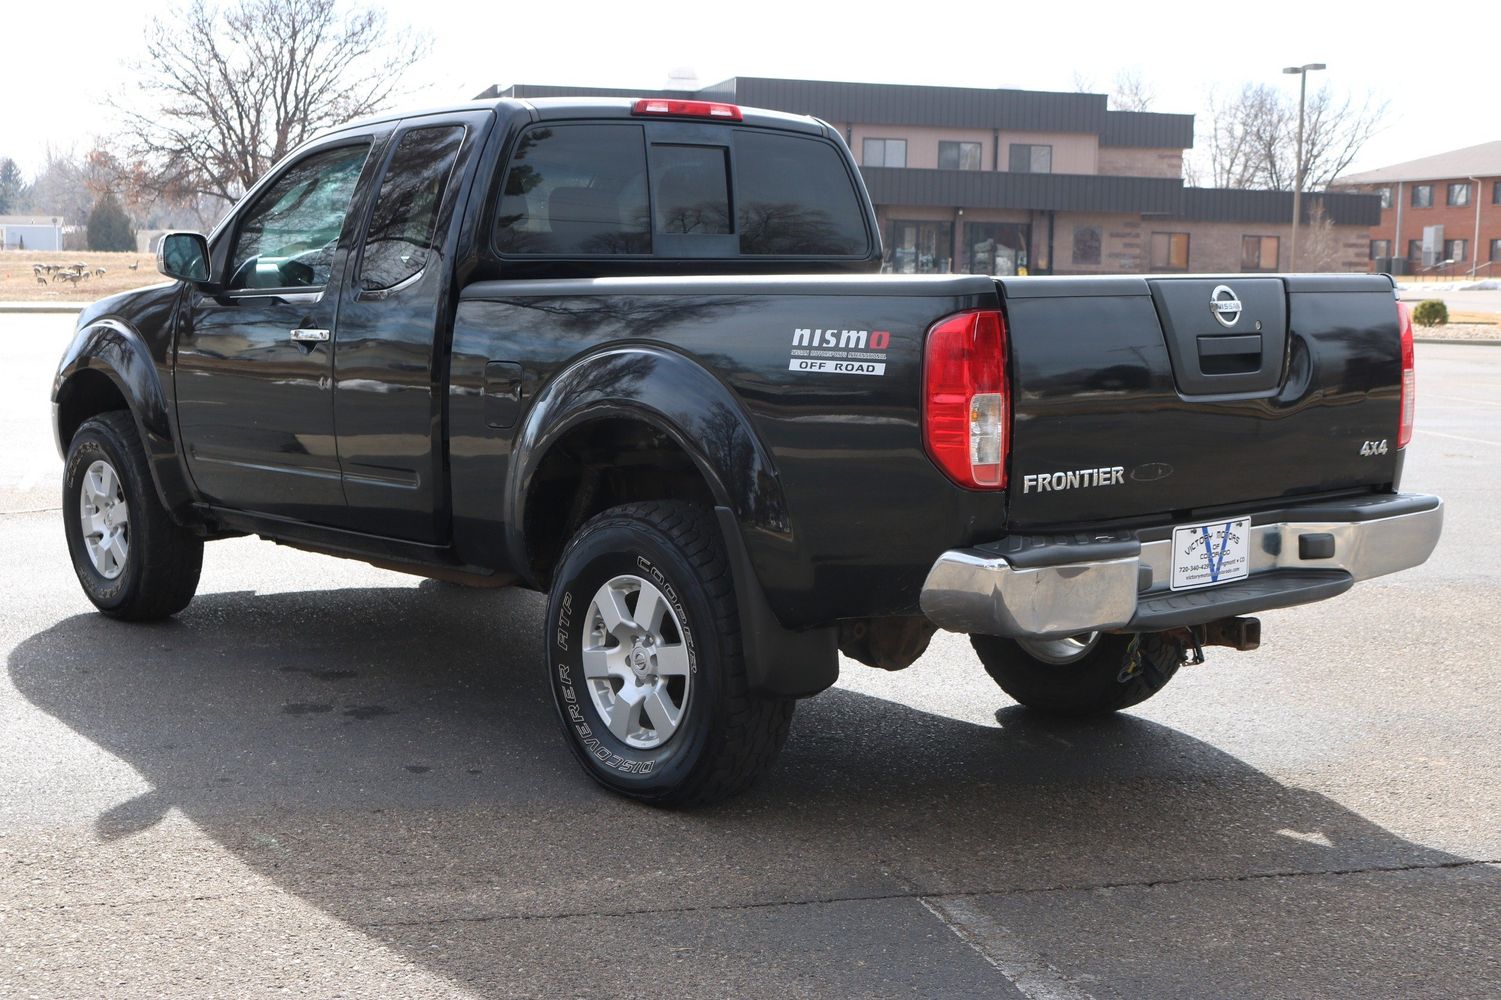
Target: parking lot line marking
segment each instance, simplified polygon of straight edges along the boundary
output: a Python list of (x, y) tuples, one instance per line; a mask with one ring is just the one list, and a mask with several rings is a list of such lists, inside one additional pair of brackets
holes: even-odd
[(919, 902), (967, 945), (1004, 976), (1029, 1000), (1094, 1000), (1077, 983), (1021, 944), (1012, 932), (978, 907), (973, 899), (964, 897), (919, 897)]
[(1425, 399), (1436, 399), (1492, 406), (1501, 406), (1501, 401), (1449, 395), (1432, 393), (1425, 394)]
[(1501, 447), (1501, 442), (1491, 441), (1429, 430), (1421, 430), (1418, 432), (1429, 435), (1454, 440), (1471, 443), (1482, 444), (1497, 447)]

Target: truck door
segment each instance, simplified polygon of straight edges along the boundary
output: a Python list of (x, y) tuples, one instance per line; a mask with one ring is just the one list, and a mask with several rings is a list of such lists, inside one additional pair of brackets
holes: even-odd
[(188, 468), (199, 491), (211, 502), (227, 507), (331, 525), (343, 524), (345, 503), (334, 439), (331, 375), (339, 289), (352, 237), (347, 230), (352, 199), (372, 145), (371, 136), (337, 139), (310, 151), (286, 166), (233, 222), (225, 238), (229, 239), (223, 288), (214, 294), (191, 291), (177, 345), (175, 383), (179, 426)]
[(352, 525), (356, 530), (412, 541), (437, 544), (447, 538), (445, 461), (444, 408), (453, 289), (453, 254), (462, 213), (460, 196), (487, 113), (405, 121), (394, 136), (354, 266), (349, 270), (338, 326), (333, 375), (338, 457)]

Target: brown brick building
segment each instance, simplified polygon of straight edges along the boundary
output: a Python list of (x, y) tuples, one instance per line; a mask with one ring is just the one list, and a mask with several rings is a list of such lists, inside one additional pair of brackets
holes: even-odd
[(1334, 184), (1341, 189), (1378, 195), (1382, 208), (1380, 221), (1370, 229), (1368, 255), (1373, 269), (1410, 273), (1471, 274), (1482, 277), (1501, 276), (1501, 141), (1495, 141), (1339, 178)]
[[(1291, 193), (1185, 187), (1183, 155), (1193, 144), (1194, 116), (1110, 110), (1104, 95), (748, 78), (735, 78), (693, 91), (642, 91), (526, 85), (490, 89), (479, 97), (534, 98), (576, 95), (698, 98), (814, 115), (841, 131), (852, 149), (878, 213), (888, 271), (1068, 274), (1287, 270), (1292, 198)], [(1302, 201), (1307, 229), (1300, 233), (1300, 270), (1366, 270), (1369, 227), (1380, 217), (1376, 198), (1358, 194), (1315, 194)]]

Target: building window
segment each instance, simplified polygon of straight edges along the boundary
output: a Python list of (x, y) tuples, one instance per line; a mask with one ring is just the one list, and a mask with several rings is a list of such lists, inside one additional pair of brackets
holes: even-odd
[(1412, 188), (1411, 201), (1412, 207), (1419, 208), (1432, 207), (1432, 185), (1416, 185)]
[(1460, 262), (1466, 260), (1467, 241), (1463, 239), (1445, 240), (1442, 248), (1444, 248), (1443, 257), (1444, 261)]
[(1074, 229), (1072, 262), (1076, 265), (1098, 265), (1101, 261), (1101, 228), (1092, 226), (1081, 226)]
[(1010, 148), (1009, 168), (1011, 172), (1032, 173), (1051, 173), (1051, 163), (1052, 145), (1012, 144)]
[(981, 144), (976, 142), (940, 141), (938, 145), (938, 168), (944, 169), (981, 170)]
[(1377, 192), (1380, 198), (1380, 206), (1383, 210), (1391, 208), (1393, 200), (1391, 187), (1381, 187)]
[(1391, 256), (1391, 241), (1387, 240), (1370, 240), (1369, 259), (1374, 260), (1382, 258), (1386, 258)]
[(1501, 180), (1493, 182), (1492, 204), (1501, 204)]
[(1407, 259), (1412, 262), (1418, 262), (1422, 260), (1423, 252), (1422, 239), (1410, 239), (1408, 242), (1407, 255)]
[(890, 224), (890, 233), (883, 270), (889, 273), (946, 273), (951, 271), (953, 238), (952, 224), (948, 222), (893, 220)]
[(1270, 236), (1243, 236), (1242, 270), (1251, 271), (1272, 271), (1277, 269), (1279, 253), (1279, 238)]
[(1447, 192), (1447, 205), (1455, 207), (1462, 207), (1469, 205), (1470, 195), (1470, 186), (1468, 182), (1448, 183)]
[(1490, 243), (1489, 260), (1493, 262), (1501, 262), (1501, 239), (1492, 239)]
[(1155, 232), (1152, 235), (1152, 248), (1151, 267), (1157, 270), (1187, 270), (1189, 265), (1189, 233)]
[(863, 144), (862, 165), (872, 167), (906, 167), (907, 142), (903, 139), (865, 138)]

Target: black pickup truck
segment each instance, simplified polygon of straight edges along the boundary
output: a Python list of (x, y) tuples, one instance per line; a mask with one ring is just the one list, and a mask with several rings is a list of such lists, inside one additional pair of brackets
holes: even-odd
[(1385, 275), (1021, 277), (883, 275), (876, 219), (843, 138), (819, 120), (705, 101), (497, 101), (355, 123), (317, 138), (272, 169), (208, 238), (183, 232), (162, 239), (158, 265), (172, 282), (105, 300), (84, 311), (54, 383), (55, 432), (66, 461), (63, 511), (70, 554), (87, 597), (105, 614), (138, 621), (180, 612), (195, 594), (205, 541), (245, 534), (463, 584), (546, 590), (546, 665), (566, 739), (590, 775), (613, 790), (654, 802), (704, 801), (736, 792), (772, 762), (787, 733), (795, 701), (835, 682), (839, 653), (888, 670), (911, 665), (937, 628), (969, 634), (984, 668), (1023, 705), (1060, 714), (1110, 712), (1145, 700), (1209, 645), (1255, 648), (1260, 624), (1245, 614), (1333, 597), (1358, 581), (1423, 563), (1440, 536), (1440, 500), (1397, 491), (1414, 408), (1412, 333)]

